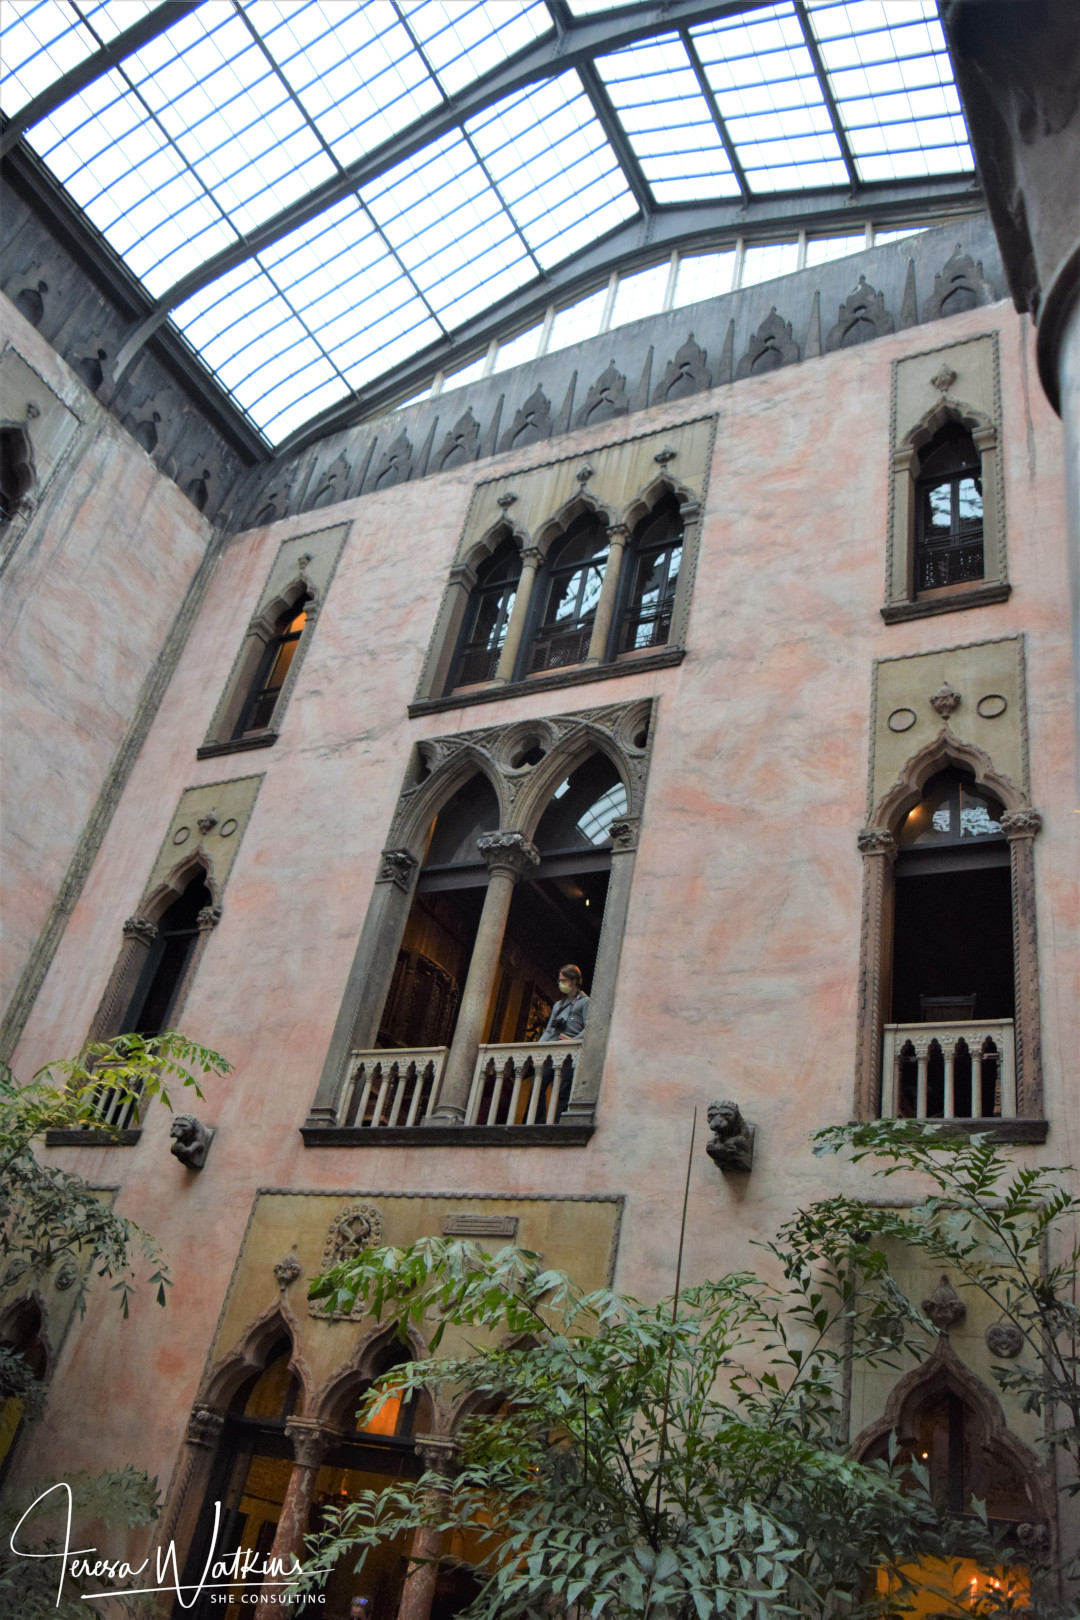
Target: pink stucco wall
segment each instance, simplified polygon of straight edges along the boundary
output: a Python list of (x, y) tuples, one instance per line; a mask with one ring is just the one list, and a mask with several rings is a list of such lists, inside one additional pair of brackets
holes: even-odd
[(144, 683), (152, 671), (210, 538), (211, 528), (8, 300), (0, 294), (0, 340), (11, 344), (80, 420), (74, 438), (46, 490), (5, 574), (0, 663), (3, 764), (2, 880), (3, 942), (0, 948), (0, 1006), (6, 1005), (48, 915), (115, 756), (131, 724)]
[[(183, 1022), (190, 1034), (225, 1051), (236, 1067), (197, 1111), (219, 1131), (204, 1173), (185, 1177), (168, 1157), (168, 1115), (156, 1107), (136, 1149), (56, 1150), (55, 1161), (119, 1186), (118, 1207), (158, 1235), (176, 1277), (167, 1312), (141, 1297), (127, 1323), (101, 1298), (63, 1349), (61, 1386), (93, 1394), (108, 1423), (74, 1431), (61, 1394), (45, 1424), (39, 1468), (128, 1461), (168, 1478), (257, 1187), (627, 1194), (617, 1284), (647, 1296), (671, 1287), (690, 1114), (719, 1094), (739, 1097), (758, 1126), (757, 1162), (749, 1181), (722, 1180), (698, 1144), (692, 1180), (687, 1281), (756, 1260), (752, 1240), (770, 1236), (797, 1203), (836, 1187), (838, 1169), (811, 1156), (808, 1132), (851, 1115), (861, 872), (854, 839), (865, 818), (872, 659), (1024, 631), (1027, 643), (1032, 794), (1046, 821), (1036, 846), (1047, 1113), (1049, 1162), (1076, 1162), (1080, 1128), (1067, 1103), (1076, 1049), (1076, 941), (1061, 432), (1035, 381), (1029, 328), (1005, 304), (888, 338), (497, 460), (507, 470), (716, 410), (719, 421), (685, 661), (680, 667), (413, 720), (406, 716), (473, 485), (493, 464), (476, 465), (235, 538), (226, 552), (28, 1026), (18, 1057), (24, 1070), (79, 1044), (182, 788), (266, 771)], [(299, 1132), (317, 1084), (412, 742), (418, 738), (648, 695), (660, 694), (660, 712), (595, 1136), (584, 1150), (304, 1149)], [(1000, 329), (1011, 600), (980, 610), (886, 627), (882, 620), (891, 361), (899, 355), (994, 328)], [(276, 746), (199, 763), (195, 755), (281, 538), (346, 518), (353, 526)]]

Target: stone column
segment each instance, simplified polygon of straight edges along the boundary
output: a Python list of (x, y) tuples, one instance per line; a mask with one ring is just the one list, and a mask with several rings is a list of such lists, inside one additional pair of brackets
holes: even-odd
[(610, 823), (609, 834), (612, 840), (612, 863), (590, 995), (590, 1003), (582, 1045), (577, 1062), (570, 1100), (559, 1121), (564, 1126), (593, 1124), (613, 1007), (618, 967), (625, 930), (636, 857), (640, 817), (629, 814)]
[(154, 923), (137, 913), (123, 923), (123, 946), (91, 1025), (90, 1040), (106, 1040), (120, 1032), (121, 1026), (158, 931)]
[(1017, 1115), (1041, 1118), (1043, 1107), (1041, 1064), (1041, 1041), (1033, 853), (1033, 842), (1042, 824), (1040, 812), (1027, 808), (1005, 813), (1000, 821), (1010, 845), (1011, 870), (1015, 1005), (1015, 1062)]
[(513, 680), (519, 651), (529, 614), (531, 600), (537, 572), (542, 560), (542, 554), (538, 547), (529, 547), (522, 551), (522, 570), (504, 642), (494, 677), (495, 681), (504, 683)]
[(269, 1558), (279, 1559), (282, 1572), (288, 1572), (293, 1558), (302, 1563), (304, 1543), (317, 1474), (331, 1445), (338, 1436), (337, 1431), (315, 1421), (301, 1418), (291, 1418), (286, 1421), (286, 1432), (293, 1445), (295, 1457)]
[(520, 877), (540, 864), (538, 850), (519, 830), (502, 830), (480, 836), (476, 843), (489, 868), (489, 881), (436, 1110), (423, 1121), (427, 1127), (461, 1124), (464, 1120), (479, 1046), (482, 1039), (496, 979), (505, 926), (514, 887)]
[(891, 997), (893, 930), (893, 867), (898, 849), (893, 835), (884, 829), (866, 828), (858, 836), (858, 847), (864, 861), (856, 1045), (855, 1104), (858, 1119), (878, 1118), (881, 1102), (882, 1035)]
[(177, 1568), (183, 1569), (209, 1483), (216, 1450), (224, 1423), (223, 1415), (205, 1406), (197, 1405), (192, 1409), (161, 1525), (155, 1533), (156, 1544), (166, 1550), (171, 1541), (176, 1544)]
[(622, 524), (614, 524), (609, 529), (609, 555), (605, 569), (591, 635), (587, 658), (583, 661), (587, 665), (596, 665), (606, 660), (609, 636), (618, 596), (620, 579), (625, 549), (631, 537), (628, 528)]
[(417, 696), (432, 697), (442, 695), (450, 675), (451, 667), (471, 593), (476, 584), (477, 574), (468, 563), (461, 562), (452, 567), (431, 644), (435, 656), (430, 655), (422, 673)]
[[(439, 1561), (445, 1541), (445, 1534), (424, 1524), (414, 1532), (409, 1564), (396, 1620), (429, 1620), (438, 1577)], [(425, 1492), (426, 1504), (433, 1518), (440, 1516), (446, 1505), (450, 1482), (457, 1462), (458, 1444), (451, 1436), (417, 1435), (414, 1444), (430, 1477)]]

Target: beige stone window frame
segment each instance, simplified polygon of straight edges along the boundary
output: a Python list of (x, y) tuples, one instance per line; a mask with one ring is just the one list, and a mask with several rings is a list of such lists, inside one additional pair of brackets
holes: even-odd
[[(418, 743), (395, 813), (317, 1092), (302, 1134), (309, 1147), (341, 1144), (438, 1146), (465, 1141), (479, 1145), (504, 1145), (510, 1136), (522, 1145), (581, 1145), (593, 1131), (628, 908), (655, 721), (656, 700), (649, 698), (582, 713), (552, 716)], [(625, 789), (628, 807), (611, 826), (611, 868), (591, 990), (589, 1014), (568, 1106), (559, 1124), (491, 1127), (463, 1124), (486, 1011), (493, 990), (507, 908), (514, 884), (537, 860), (531, 839), (558, 786), (594, 752), (610, 759)], [(477, 773), (487, 779), (499, 804), (499, 829), (481, 840), (489, 870), (487, 893), (437, 1106), (426, 1127), (352, 1128), (339, 1124), (353, 1053), (373, 1048), (410, 911), (432, 820), (453, 794)], [(536, 742), (546, 750), (537, 765), (516, 765), (512, 762)]]
[[(715, 418), (706, 418), (570, 457), (478, 486), (450, 574), (415, 697), (408, 711), (412, 716), (618, 676), (632, 669), (666, 667), (681, 661), (685, 654), (691, 600), (700, 542), (707, 474), (715, 433)], [(587, 652), (580, 663), (562, 669), (526, 674), (528, 640), (534, 632), (547, 561), (574, 520), (585, 513), (594, 513), (608, 530), (609, 552)], [(635, 526), (668, 494), (678, 502), (683, 525), (683, 553), (667, 642), (658, 648), (614, 652), (613, 625), (622, 600)], [(468, 687), (449, 687), (472, 597), (482, 565), (510, 538), (520, 550), (523, 568), (498, 665), (492, 680)], [(480, 498), (493, 510), (488, 525), (477, 524), (474, 510)], [(522, 515), (515, 488), (527, 485), (529, 510)]]
[[(909, 758), (895, 783), (880, 798), (868, 822), (858, 836), (858, 848), (863, 860), (863, 881), (855, 1079), (855, 1118), (878, 1118), (882, 1104), (883, 1034), (890, 1015), (894, 906), (894, 868), (898, 850), (897, 834), (907, 814), (921, 799), (926, 782), (945, 768), (956, 766), (973, 773), (976, 785), (995, 797), (1004, 807), (1001, 824), (1009, 844), (1012, 906), (1016, 1090), (1017, 1118), (1000, 1120), (992, 1130), (996, 1140), (1042, 1142), (1047, 1126), (1043, 1114), (1040, 1001), (1038, 973), (1033, 843), (1043, 821), (1022, 790), (996, 768), (986, 751), (957, 737), (946, 724), (937, 737)], [(964, 1128), (964, 1120), (950, 1122), (951, 1127)]]
[[(893, 363), (893, 422), (886, 575), (886, 601), (880, 613), (888, 625), (1007, 601), (1011, 591), (1007, 573), (998, 344), (996, 331), (915, 358), (932, 371), (938, 362), (931, 385), (938, 397), (907, 428), (897, 424), (899, 361)], [(980, 456), (983, 499), (983, 579), (923, 592), (916, 591), (915, 572), (917, 505), (916, 497), (920, 452), (940, 429), (953, 422), (969, 433)], [(991, 345), (992, 388), (979, 390), (992, 396), (976, 404), (958, 397), (957, 377), (949, 363), (968, 346)]]
[[(344, 526), (284, 541), (266, 584), (257, 610), (252, 617), (204, 741), (196, 751), (200, 759), (270, 746), (278, 739), (289, 703), (314, 634), (319, 616), (348, 530)], [(268, 646), (278, 635), (285, 616), (295, 616), (302, 606), (307, 617), (267, 726), (235, 737), (234, 731), (250, 698)]]

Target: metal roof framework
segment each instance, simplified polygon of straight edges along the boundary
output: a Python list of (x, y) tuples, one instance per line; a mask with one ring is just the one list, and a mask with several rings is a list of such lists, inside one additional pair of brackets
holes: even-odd
[(148, 341), (206, 397), (233, 440), (259, 460), (336, 430), (401, 398), (543, 313), (606, 281), (608, 275), (723, 238), (837, 229), (863, 218), (908, 224), (978, 203), (973, 163), (934, 0), (642, 0), (625, 6), (590, 0), (217, 0), (7, 0), (0, 149), (132, 321), (113, 368), (117, 377)]

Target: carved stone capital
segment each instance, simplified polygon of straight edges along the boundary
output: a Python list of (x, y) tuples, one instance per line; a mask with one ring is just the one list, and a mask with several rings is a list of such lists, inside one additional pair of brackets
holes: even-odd
[(614, 523), (608, 527), (609, 546), (625, 547), (631, 537), (629, 528), (624, 523)]
[(382, 852), (376, 881), (392, 881), (400, 890), (407, 891), (412, 873), (417, 864), (417, 859), (405, 848), (386, 848)]
[(491, 872), (505, 871), (517, 878), (539, 865), (540, 857), (535, 845), (517, 830), (500, 830), (480, 836), (477, 841), (477, 847)]
[(1008, 839), (1034, 838), (1042, 827), (1042, 815), (1031, 807), (1004, 813), (1000, 819), (1000, 824)]
[(212, 905), (203, 908), (197, 913), (196, 924), (199, 931), (206, 932), (216, 927), (221, 920), (222, 910), (221, 906)]
[(192, 1408), (185, 1436), (185, 1443), (194, 1447), (211, 1448), (217, 1445), (224, 1423), (224, 1416), (205, 1406), (198, 1405)]
[(523, 568), (538, 569), (543, 560), (543, 554), (540, 548), (536, 546), (529, 546), (522, 549), (521, 556)]
[(857, 835), (857, 845), (860, 853), (865, 856), (872, 855), (882, 855), (891, 860), (895, 859), (897, 852), (896, 841), (892, 833), (885, 829), (865, 828)]
[(151, 945), (157, 936), (158, 929), (149, 919), (136, 915), (125, 920), (122, 930), (125, 938), (134, 939), (147, 946)]
[(414, 1448), (428, 1470), (451, 1478), (456, 1470), (460, 1452), (460, 1442), (455, 1436), (431, 1434), (417, 1434), (414, 1439)]
[(288, 1418), (285, 1425), (285, 1431), (292, 1443), (296, 1465), (313, 1469), (320, 1467), (328, 1451), (339, 1435), (336, 1429), (313, 1420), (301, 1418)]
[(476, 583), (476, 571), (466, 562), (461, 562), (452, 566), (449, 572), (449, 579), (451, 584), (461, 586), (470, 592)]
[(622, 816), (611, 822), (608, 827), (608, 834), (616, 850), (636, 850), (640, 829), (640, 818), (636, 816)]

